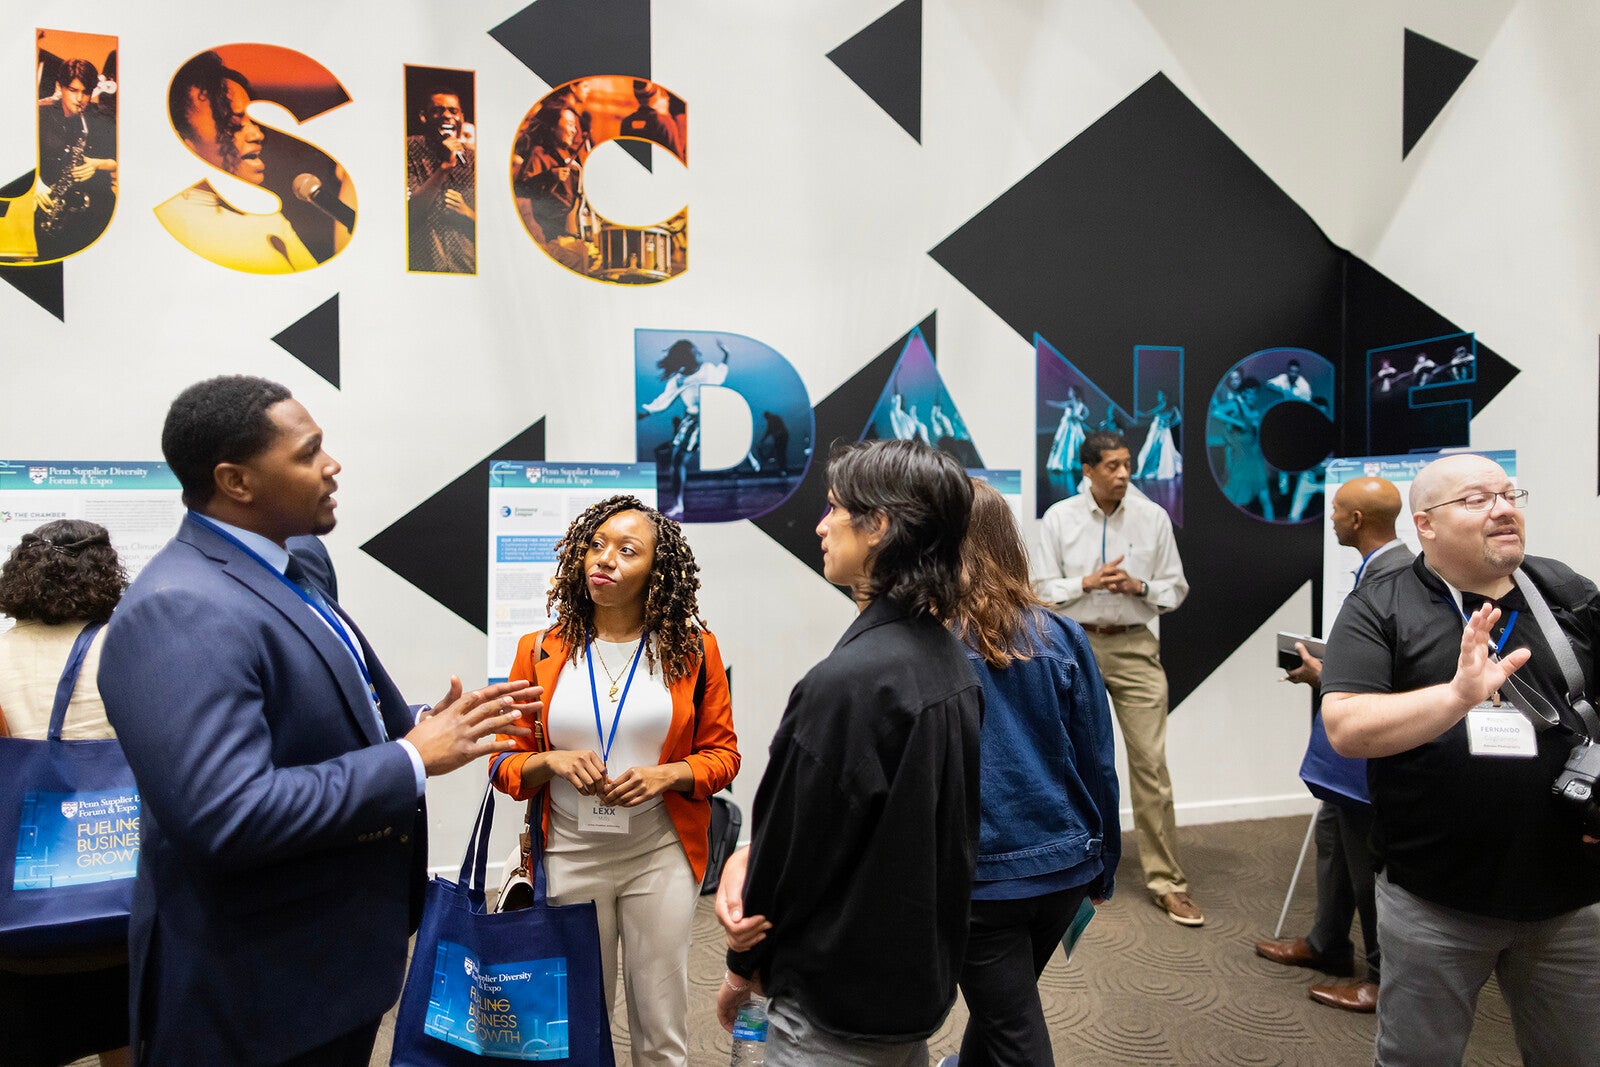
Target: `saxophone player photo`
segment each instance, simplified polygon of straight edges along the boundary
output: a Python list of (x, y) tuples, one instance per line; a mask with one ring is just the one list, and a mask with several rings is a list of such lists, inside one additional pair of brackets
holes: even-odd
[[(59, 260), (83, 251), (105, 231), (114, 210), (117, 175), (116, 122), (106, 109), (115, 95), (114, 82), (104, 79), (93, 61), (82, 58), (60, 59), (41, 48), (42, 81), (51, 81), (50, 68), (54, 66), (53, 94), (40, 99), (38, 120), (39, 164), (34, 191), (33, 233), (36, 263)], [(114, 50), (107, 62), (114, 62)]]

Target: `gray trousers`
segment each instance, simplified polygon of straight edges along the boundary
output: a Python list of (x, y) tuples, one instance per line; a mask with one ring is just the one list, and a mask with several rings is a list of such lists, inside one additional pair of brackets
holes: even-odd
[(1493, 972), (1509, 1007), (1524, 1067), (1597, 1067), (1600, 1063), (1600, 983), (1595, 980), (1596, 961), (1600, 958), (1600, 903), (1543, 921), (1527, 922), (1489, 918), (1426, 902), (1379, 875), (1376, 884), (1379, 935), (1384, 951), (1385, 977), (1379, 996), (1376, 1062), (1382, 1067), (1460, 1065), (1472, 1026), (1478, 993)]
[(768, 1033), (765, 1052), (765, 1064), (769, 1067), (892, 1067), (928, 1067), (927, 1040), (896, 1044), (883, 1044), (844, 1041), (816, 1027), (793, 1001), (772, 1000), (768, 1005)]

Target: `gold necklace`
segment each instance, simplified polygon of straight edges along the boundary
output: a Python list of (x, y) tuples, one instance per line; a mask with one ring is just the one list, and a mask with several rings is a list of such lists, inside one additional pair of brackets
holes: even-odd
[[(591, 646), (597, 659), (611, 684), (608, 693), (608, 697), (612, 703), (618, 702), (618, 693), (622, 672), (620, 668), (614, 675), (611, 671), (604, 658), (597, 639)], [(638, 644), (642, 644), (643, 634), (636, 645), (635, 655), (638, 651)], [(630, 661), (633, 657), (633, 653), (626, 658)]]

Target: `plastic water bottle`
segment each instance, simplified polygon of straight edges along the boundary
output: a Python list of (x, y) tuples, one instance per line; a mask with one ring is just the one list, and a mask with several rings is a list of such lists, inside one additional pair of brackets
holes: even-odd
[(730, 1067), (762, 1067), (763, 1063), (768, 1024), (765, 998), (756, 995), (739, 1007), (734, 1026)]

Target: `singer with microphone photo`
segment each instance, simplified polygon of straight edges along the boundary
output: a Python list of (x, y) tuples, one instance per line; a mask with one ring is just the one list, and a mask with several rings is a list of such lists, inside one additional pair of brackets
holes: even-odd
[(472, 139), (473, 71), (406, 66), (408, 112), (412, 113), (411, 135), (406, 138), (408, 269), (414, 272), (476, 274), (475, 151)]
[[(169, 113), (175, 131), (192, 154), (224, 173), (278, 196), (280, 209), (266, 214), (241, 210), (227, 200), (205, 179), (155, 208), (158, 221), (184, 246), (216, 264), (251, 273), (287, 273), (313, 269), (343, 249), (350, 239), (356, 221), (355, 190), (344, 168), (314, 145), (286, 135), (268, 141), (268, 132), (248, 110), (257, 97), (249, 79), (237, 69), (259, 51), (260, 69), (270, 69), (272, 45), (236, 45), (195, 55), (176, 72), (169, 88)], [(322, 104), (306, 110), (313, 115), (349, 99), (337, 82), (294, 86)]]

